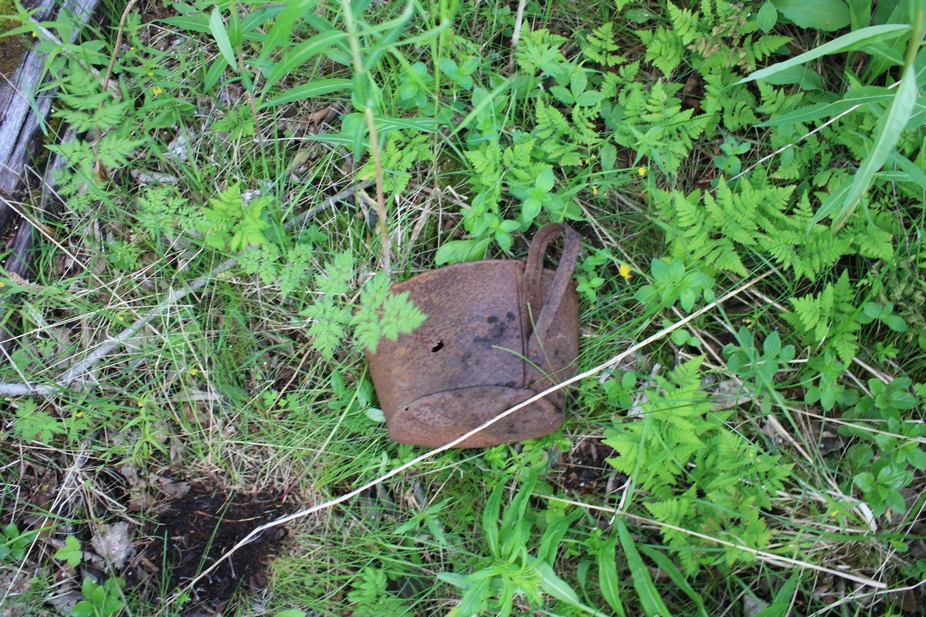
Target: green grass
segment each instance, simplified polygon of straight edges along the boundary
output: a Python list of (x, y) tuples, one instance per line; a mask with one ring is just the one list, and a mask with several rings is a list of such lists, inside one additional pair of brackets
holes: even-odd
[[(79, 589), (87, 572), (66, 569), (52, 556), (69, 534), (87, 551), (98, 525), (127, 519), (142, 527), (165, 501), (154, 475), (245, 493), (271, 492), (290, 513), (320, 508), (286, 523), (288, 540), (270, 566), (267, 588), (238, 598), (223, 614), (406, 615), (672, 615), (897, 614), (924, 599), (922, 550), (924, 350), (923, 133), (917, 123), (896, 134), (895, 153), (842, 225), (810, 218), (863, 164), (890, 100), (873, 101), (822, 129), (829, 116), (788, 126), (759, 126), (794, 110), (837, 100), (850, 88), (892, 86), (902, 66), (878, 72), (874, 57), (857, 50), (805, 64), (821, 86), (735, 81), (861, 27), (802, 28), (800, 9), (778, 11), (768, 33), (793, 39), (784, 50), (754, 20), (773, 5), (634, 3), (526, 3), (515, 72), (508, 73), (516, 6), (439, 1), (414, 5), (399, 23), (405, 5), (323, 3), (293, 16), (291, 33), (272, 18), (236, 37), (234, 22), (289, 5), (182, 3), (169, 5), (170, 22), (129, 19), (114, 68), (121, 98), (112, 98), (76, 60), (79, 54), (104, 73), (116, 37), (115, 25), (100, 28), (50, 68), (64, 90), (65, 123), (89, 116), (81, 147), (62, 145), (71, 167), (57, 182), (61, 213), (43, 221), (52, 239), (34, 249), (35, 280), (0, 279), (9, 290), (2, 326), (14, 336), (0, 369), (0, 383), (51, 388), (60, 375), (178, 291), (206, 281), (162, 310), (67, 389), (34, 398), (7, 395), (2, 402), (0, 524), (35, 529), (47, 515), (56, 527), (19, 557), (0, 557), (0, 584), (12, 614), (57, 614), (43, 599)], [(347, 328), (332, 350), (311, 334), (306, 312), (325, 296), (318, 279), (339, 253), (349, 252), (355, 266), (328, 296), (350, 318), (365, 284), (386, 268), (394, 282), (434, 268), (455, 241), (486, 248), (487, 258), (525, 259), (530, 236), (542, 223), (565, 218), (584, 237), (577, 281), (598, 281), (582, 292), (580, 373), (632, 353), (578, 383), (567, 399), (567, 424), (553, 435), (521, 444), (434, 453), (392, 475), (427, 451), (388, 440), (360, 344)], [(358, 39), (325, 46), (264, 92), (267, 75), (326, 26), (346, 32), (345, 10), (352, 10)], [(126, 588), (124, 615), (182, 615), (164, 568), (154, 578), (159, 597)], [(289, 90), (326, 79), (355, 79), (350, 87), (285, 104), (260, 106)], [(146, 482), (153, 504), (128, 512), (127, 464)], [(601, 473), (583, 489), (570, 483), (592, 443)], [(556, 181), (538, 214), (525, 197), (551, 171)], [(609, 35), (621, 61), (596, 61), (593, 38)], [(864, 319), (869, 302), (904, 319)], [(327, 504), (368, 483), (373, 486), (341, 504)], [(109, 24), (118, 24), (124, 6), (111, 6)], [(883, 396), (877, 383), (904, 378)], [(279, 33), (278, 48), (264, 52), (271, 33)], [(315, 113), (336, 105), (328, 125)], [(390, 252), (383, 251), (383, 202)], [(371, 152), (370, 121), (381, 150)], [(231, 256), (242, 263), (216, 271)]]

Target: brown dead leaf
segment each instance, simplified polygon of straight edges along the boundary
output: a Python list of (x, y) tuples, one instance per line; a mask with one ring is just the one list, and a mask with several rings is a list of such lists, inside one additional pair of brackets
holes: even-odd
[(135, 553), (133, 538), (134, 534), (128, 522), (119, 522), (114, 524), (103, 524), (91, 538), (90, 543), (94, 550), (117, 570), (121, 570), (127, 561), (133, 557)]
[(173, 498), (178, 498), (187, 494), (192, 486), (188, 482), (176, 481), (166, 478), (157, 477), (157, 481), (159, 485), (159, 489), (167, 496)]
[(694, 109), (696, 114), (700, 112), (704, 93), (703, 81), (698, 73), (694, 73), (687, 80), (682, 92), (683, 96), (683, 104), (682, 109)]

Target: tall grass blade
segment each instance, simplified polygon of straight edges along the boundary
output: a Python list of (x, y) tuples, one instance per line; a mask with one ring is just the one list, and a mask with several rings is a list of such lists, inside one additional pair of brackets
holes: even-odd
[(740, 84), (763, 79), (792, 67), (797, 66), (826, 55), (840, 53), (857, 49), (875, 43), (894, 39), (910, 31), (912, 26), (904, 24), (887, 24), (889, 25), (873, 26), (855, 31), (839, 37), (812, 50), (788, 60), (754, 72), (736, 83)]
[(876, 130), (876, 137), (872, 148), (867, 157), (862, 161), (850, 187), (845, 200), (841, 203), (834, 201), (819, 209), (811, 222), (816, 223), (831, 215), (840, 206), (838, 214), (834, 218), (834, 227), (840, 227), (858, 204), (863, 194), (870, 186), (875, 173), (880, 170), (891, 154), (914, 109), (917, 93), (914, 69), (909, 65), (905, 70), (894, 99), (887, 113), (880, 118)]
[(617, 529), (619, 539), (630, 568), (634, 586), (638, 594), (642, 608), (647, 617), (667, 617), (671, 615), (655, 587), (649, 572), (638, 551), (626, 525), (622, 519), (616, 518), (614, 524)]

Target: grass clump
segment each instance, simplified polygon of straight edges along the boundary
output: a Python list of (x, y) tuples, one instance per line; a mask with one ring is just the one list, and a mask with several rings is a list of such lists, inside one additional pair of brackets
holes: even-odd
[[(5, 276), (2, 463), (10, 476), (0, 495), (0, 580), (12, 614), (187, 614), (197, 606), (243, 615), (585, 615), (915, 614), (924, 603), (923, 498), (926, 323), (922, 317), (924, 145), (917, 79), (926, 12), (919, 2), (828, 2), (824, 20), (814, 4), (627, 2), (577, 9), (560, 2), (380, 4), (371, 2), (214, 3), (207, 0), (114, 8), (107, 27), (65, 46), (66, 17), (34, 29), (48, 55), (49, 86), (60, 87), (54, 114), (71, 132), (49, 148), (60, 164), (54, 183), (61, 214), (42, 220), (49, 240), (35, 249), (31, 280)], [(561, 431), (523, 444), (433, 453), (389, 442), (362, 352), (413, 330), (425, 317), (404, 298), (387, 296), (388, 284), (439, 265), (487, 257), (523, 258), (533, 229), (564, 220), (581, 233), (586, 247), (575, 276), (582, 301), (580, 372)], [(201, 579), (171, 583), (170, 566), (129, 550), (121, 564), (101, 540), (117, 521), (130, 523), (132, 543), (147, 544), (164, 501), (177, 498), (183, 483), (206, 493), (260, 495), (279, 512), (299, 512), (274, 539), (286, 543), (266, 571), (234, 584), (236, 601), (221, 606), (205, 592), (211, 563), (199, 554)]]

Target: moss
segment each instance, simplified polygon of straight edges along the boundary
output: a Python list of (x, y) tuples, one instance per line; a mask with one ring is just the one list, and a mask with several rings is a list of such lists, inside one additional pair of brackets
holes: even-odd
[(20, 37), (16, 36), (0, 38), (0, 74), (7, 79), (11, 78), (20, 66), (23, 53), (25, 49)]

